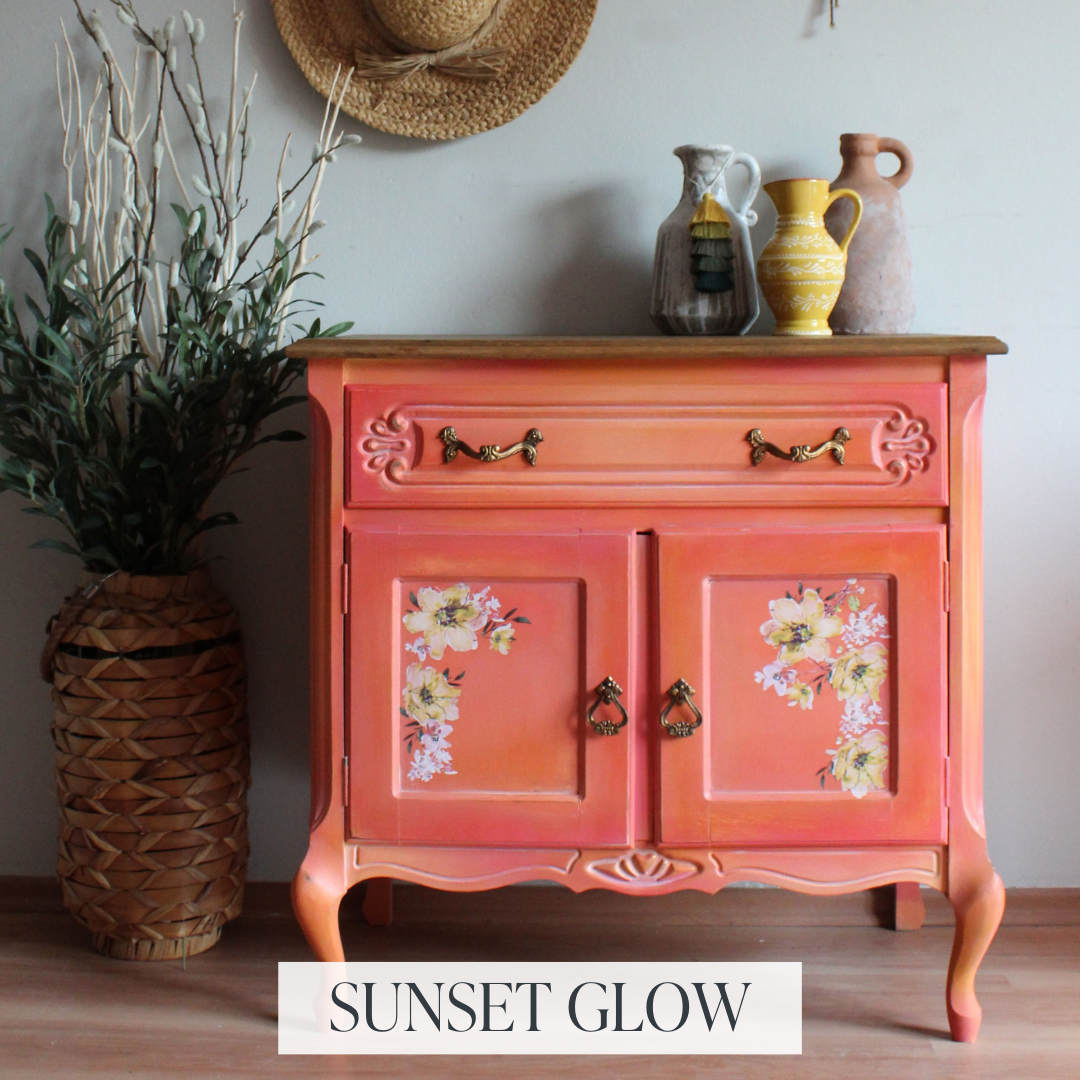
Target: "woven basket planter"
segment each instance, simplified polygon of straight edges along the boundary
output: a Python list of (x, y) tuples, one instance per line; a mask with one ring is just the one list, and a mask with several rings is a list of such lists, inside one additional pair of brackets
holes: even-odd
[(112, 957), (146, 960), (181, 958), (204, 951), (217, 943), (223, 924), (240, 913), (248, 851), (246, 793), (250, 781), (245, 676), (237, 613), (203, 568), (185, 576), (136, 576), (121, 572), (104, 579), (94, 594), (79, 593), (66, 601), (52, 624), (41, 672), (52, 684), (60, 825), (58, 870), (66, 907), (91, 931), (94, 948)]

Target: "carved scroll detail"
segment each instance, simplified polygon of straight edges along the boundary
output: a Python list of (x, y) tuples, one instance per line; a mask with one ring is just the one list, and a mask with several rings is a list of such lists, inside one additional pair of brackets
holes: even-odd
[(369, 421), (366, 430), (359, 443), (359, 450), (365, 469), (374, 473), (383, 472), (390, 480), (399, 480), (407, 467), (407, 459), (412, 455), (413, 441), (409, 432), (410, 426), (408, 421), (402, 418), (398, 411), (394, 411), (384, 418), (376, 418)]
[(678, 859), (670, 859), (655, 851), (647, 849), (640, 849), (617, 856), (591, 861), (586, 868), (587, 872), (598, 878), (614, 881), (624, 885), (629, 884), (645, 889), (669, 884), (700, 873), (702, 868), (694, 862)]
[(922, 418), (911, 417), (903, 410), (898, 408), (890, 418), (884, 422), (881, 432), (879, 445), (884, 467), (894, 477), (897, 484), (905, 483), (913, 475), (928, 470), (930, 456), (936, 448), (935, 441), (928, 431), (928, 422)]

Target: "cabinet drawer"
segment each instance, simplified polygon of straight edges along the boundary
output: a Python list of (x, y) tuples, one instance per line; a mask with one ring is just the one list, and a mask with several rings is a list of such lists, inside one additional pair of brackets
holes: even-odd
[[(849, 503), (893, 505), (944, 505), (947, 501), (947, 388), (943, 383), (734, 385), (730, 386), (623, 386), (613, 382), (574, 386), (572, 391), (534, 384), (420, 388), (414, 385), (346, 386), (346, 502), (350, 507), (380, 506), (588, 504)], [(807, 461), (788, 461), (767, 450), (756, 466), (748, 435), (755, 428), (774, 449), (819, 448), (842, 428), (847, 432), (842, 465), (830, 449)], [(534, 428), (542, 437), (531, 465), (522, 451), (500, 460), (482, 461), (468, 456), (485, 446), (505, 449), (522, 442)], [(443, 434), (448, 427), (465, 446), (450, 462)]]

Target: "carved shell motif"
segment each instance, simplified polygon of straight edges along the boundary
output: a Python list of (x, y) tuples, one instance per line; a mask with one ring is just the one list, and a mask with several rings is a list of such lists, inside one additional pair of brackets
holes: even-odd
[(693, 862), (669, 858), (653, 850), (639, 849), (618, 856), (595, 860), (587, 865), (586, 870), (594, 876), (623, 885), (629, 885), (644, 889), (667, 885), (699, 873), (701, 868)]
[(897, 409), (891, 418), (885, 421), (878, 437), (883, 466), (895, 479), (897, 483), (904, 483), (914, 474), (925, 471), (928, 467), (930, 457), (937, 446), (928, 431), (928, 423), (925, 419), (911, 417), (901, 409)]
[(372, 473), (383, 473), (388, 479), (399, 480), (406, 469), (408, 459), (412, 456), (413, 444), (409, 423), (395, 410), (384, 418), (376, 418), (369, 421), (359, 443), (360, 454), (365, 468)]

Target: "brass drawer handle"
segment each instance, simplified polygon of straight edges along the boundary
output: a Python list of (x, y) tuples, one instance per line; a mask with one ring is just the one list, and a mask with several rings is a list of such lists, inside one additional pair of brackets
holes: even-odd
[(538, 429), (530, 429), (523, 440), (505, 449), (496, 444), (482, 445), (478, 452), (459, 440), (453, 427), (447, 426), (440, 432), (439, 437), (445, 444), (444, 459), (446, 463), (452, 462), (459, 451), (472, 458), (484, 462), (492, 462), (505, 459), (521, 452), (529, 464), (535, 466), (537, 462), (537, 446), (544, 438)]
[[(588, 710), (586, 718), (589, 723), (599, 735), (609, 736), (617, 734), (628, 722), (628, 714), (619, 699), (624, 690), (608, 675), (596, 688), (597, 699)], [(594, 719), (594, 713), (601, 704), (615, 705), (622, 717), (621, 722), (617, 722), (607, 719)]]
[(750, 431), (746, 438), (750, 442), (752, 449), (751, 458), (753, 467), (759, 465), (767, 453), (782, 459), (798, 463), (805, 462), (816, 458), (830, 450), (839, 465), (844, 465), (844, 444), (851, 439), (850, 431), (843, 427), (839, 427), (831, 439), (814, 448), (807, 444), (792, 446), (790, 451), (786, 452), (764, 439), (761, 429), (757, 428)]
[[(695, 692), (693, 688), (684, 680), (680, 678), (668, 690), (671, 699), (660, 714), (660, 722), (669, 735), (679, 738), (690, 736), (703, 722), (702, 714), (691, 699)], [(669, 722), (667, 718), (669, 713), (677, 705), (687, 705), (696, 718), (693, 723), (683, 720)]]

